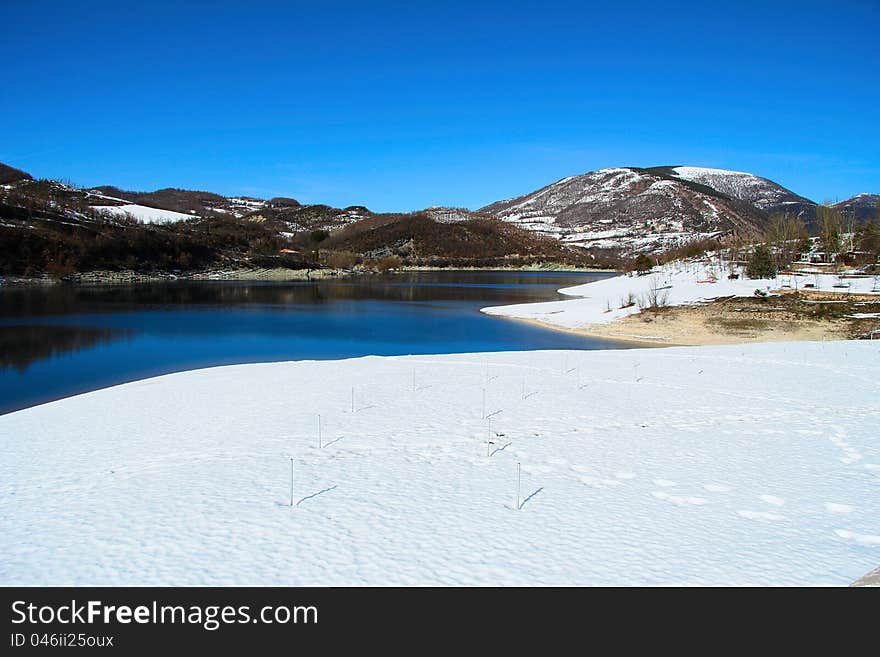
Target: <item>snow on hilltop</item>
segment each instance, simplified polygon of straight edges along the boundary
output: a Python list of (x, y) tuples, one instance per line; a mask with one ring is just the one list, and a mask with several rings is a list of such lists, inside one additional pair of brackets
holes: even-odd
[(488, 205), (481, 210), (530, 229), (587, 247), (619, 247), (630, 252), (657, 252), (734, 229), (759, 230), (766, 222), (770, 213), (785, 212), (801, 216), (809, 223), (814, 220), (816, 204), (767, 179), (749, 173), (689, 166), (632, 167), (604, 169), (566, 178), (529, 194)]
[[(848, 585), (880, 562), (880, 444), (877, 439), (880, 354), (875, 341), (638, 350), (495, 353), (240, 365), (177, 374), (131, 383), (1, 416), (0, 584), (7, 585), (183, 585), (640, 584)], [(290, 457), (295, 457), (294, 506), (290, 505)], [(321, 414), (323, 448), (318, 448), (317, 413)]]
[(732, 198), (748, 202), (763, 210), (773, 210), (785, 203), (813, 203), (808, 200), (765, 178), (744, 172), (698, 167), (681, 166), (672, 168), (673, 173), (680, 178), (708, 186)]
[(667, 166), (653, 169), (625, 168), (610, 168), (566, 178), (530, 194), (488, 205), (481, 210), (509, 222), (586, 247), (622, 247), (626, 250), (656, 252), (735, 228), (755, 229), (763, 219), (761, 211), (751, 205), (674, 175)]

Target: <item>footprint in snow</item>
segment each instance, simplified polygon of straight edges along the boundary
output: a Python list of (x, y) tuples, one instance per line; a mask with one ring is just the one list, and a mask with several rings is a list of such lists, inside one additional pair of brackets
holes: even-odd
[(847, 530), (838, 529), (833, 531), (837, 536), (845, 540), (850, 540), (862, 545), (875, 546), (880, 546), (880, 536), (861, 534)]
[(703, 486), (706, 491), (716, 493), (720, 493), (729, 492), (733, 489), (731, 487), (723, 484), (707, 484)]
[(679, 496), (670, 494), (663, 491), (655, 491), (651, 493), (655, 498), (666, 501), (681, 506), (691, 505), (700, 506), (709, 502), (703, 498), (692, 496)]
[(776, 506), (782, 506), (786, 503), (784, 499), (776, 496), (770, 495), (760, 495), (759, 498), (764, 502)]
[(677, 483), (673, 481), (665, 479), (656, 479), (652, 481), (655, 485), (663, 487), (672, 487), (677, 485)]
[(854, 510), (853, 506), (847, 504), (833, 503), (828, 502), (824, 504), (826, 511), (833, 513), (837, 513), (841, 514), (850, 513)]
[(614, 473), (614, 477), (618, 479), (625, 480), (630, 480), (636, 478), (637, 476), (635, 473), (627, 471), (621, 471)]
[(785, 520), (785, 517), (781, 515), (767, 512), (742, 510), (735, 513), (741, 517), (752, 520), (767, 521), (772, 522)]
[(615, 479), (605, 479), (589, 476), (583, 476), (578, 479), (583, 483), (594, 488), (608, 488), (622, 485), (622, 482)]
[(544, 474), (551, 473), (554, 471), (553, 467), (549, 466), (533, 464), (525, 465), (527, 464), (522, 464), (521, 467), (523, 473), (532, 474)]

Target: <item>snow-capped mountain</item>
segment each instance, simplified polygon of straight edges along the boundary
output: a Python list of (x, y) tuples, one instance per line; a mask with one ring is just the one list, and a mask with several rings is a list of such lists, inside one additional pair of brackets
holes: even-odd
[[(812, 232), (816, 232), (816, 203), (768, 179), (746, 172), (690, 166), (660, 166), (648, 168), (633, 167), (604, 169), (564, 179), (524, 196), (493, 203), (481, 209), (502, 219), (568, 242), (588, 247), (622, 248), (627, 251), (657, 252), (695, 240), (732, 231), (760, 230), (772, 215), (782, 213), (801, 218)], [(859, 222), (876, 215), (880, 195), (860, 194), (832, 206)]]
[[(749, 201), (690, 178), (700, 175), (697, 169), (664, 167), (648, 169), (631, 167), (605, 169), (564, 179), (530, 194), (485, 206), (481, 211), (493, 214), (504, 220), (559, 238), (567, 242), (589, 247), (620, 247), (634, 251), (660, 251), (697, 239), (733, 230), (758, 230), (766, 219), (766, 212)], [(734, 172), (719, 172), (733, 174), (727, 180), (730, 189), (741, 188), (743, 196), (770, 199), (770, 191), (756, 191), (763, 185), (742, 179)], [(774, 198), (788, 198), (774, 190)]]

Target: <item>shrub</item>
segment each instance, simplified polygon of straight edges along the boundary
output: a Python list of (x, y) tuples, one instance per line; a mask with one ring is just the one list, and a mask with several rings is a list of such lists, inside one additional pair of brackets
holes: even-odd
[(380, 272), (386, 272), (400, 267), (402, 262), (400, 257), (396, 256), (388, 256), (378, 259), (375, 263), (376, 269)]
[(639, 254), (635, 259), (633, 263), (633, 269), (640, 275), (650, 272), (653, 267), (653, 261), (647, 254)]
[(328, 231), (321, 229), (312, 230), (309, 234), (309, 238), (313, 243), (318, 244), (328, 239), (330, 235)]
[(659, 290), (656, 286), (652, 286), (648, 291), (640, 297), (638, 302), (640, 310), (655, 310), (668, 305), (668, 290)]
[(331, 251), (324, 253), (324, 263), (329, 267), (336, 269), (342, 269), (346, 270), (351, 269), (357, 264), (358, 260), (357, 254), (347, 251)]

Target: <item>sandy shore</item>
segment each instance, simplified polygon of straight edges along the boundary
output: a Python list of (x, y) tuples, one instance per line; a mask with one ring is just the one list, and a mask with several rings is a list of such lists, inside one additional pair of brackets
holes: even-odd
[(702, 305), (669, 307), (628, 316), (607, 324), (591, 324), (576, 328), (563, 328), (541, 320), (510, 318), (545, 328), (598, 338), (635, 343), (645, 346), (690, 346), (736, 344), (759, 342), (815, 341), (848, 339), (873, 328), (880, 328), (880, 321), (853, 320), (839, 315), (819, 319), (806, 315), (799, 309), (804, 303), (777, 299), (761, 303), (749, 298), (719, 299)]

